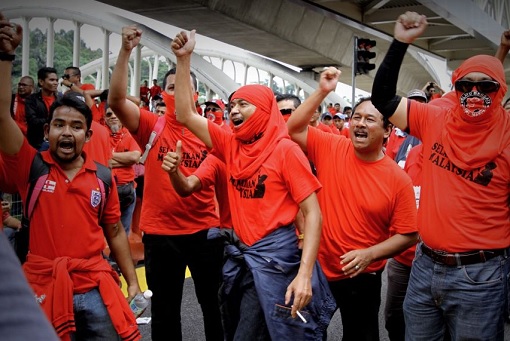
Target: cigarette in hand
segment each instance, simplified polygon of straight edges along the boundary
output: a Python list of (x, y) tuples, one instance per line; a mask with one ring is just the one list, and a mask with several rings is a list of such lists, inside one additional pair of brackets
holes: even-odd
[(300, 312), (298, 309), (296, 312), (299, 318), (305, 323), (307, 323), (307, 321), (304, 317)]

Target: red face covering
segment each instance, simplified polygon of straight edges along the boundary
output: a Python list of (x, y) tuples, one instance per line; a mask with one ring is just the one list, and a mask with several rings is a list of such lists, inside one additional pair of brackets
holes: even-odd
[[(181, 124), (177, 121), (176, 117), (175, 106), (175, 96), (169, 94), (165, 91), (164, 90), (161, 94), (164, 102), (166, 106), (166, 112), (165, 116), (167, 120), (172, 123)], [(194, 93), (194, 101), (196, 102), (198, 99), (198, 94)]]
[(234, 126), (233, 131), (234, 132), (236, 145), (232, 147), (232, 153), (230, 157), (231, 171), (233, 176), (237, 179), (246, 179), (250, 177), (259, 169), (262, 164), (271, 154), (280, 140), (289, 137), (285, 123), (279, 110), (273, 92), (268, 87), (260, 85), (246, 85), (237, 90), (232, 96), (232, 100), (242, 99), (256, 106), (255, 112), (240, 126)]
[(212, 112), (214, 111), (209, 111), (207, 114), (207, 119), (214, 122), (215, 124), (220, 125), (223, 123), (223, 111), (219, 110), (221, 111)]
[[(496, 93), (485, 94), (475, 91), (464, 93), (456, 91), (456, 103), (447, 114), (445, 118), (445, 128), (442, 133), (442, 139), (446, 141), (445, 149), (448, 156), (456, 166), (466, 170), (472, 170), (483, 166), (498, 156), (510, 142), (510, 115), (506, 114), (501, 104), (503, 98), (507, 90), (506, 82), (502, 64), (497, 58), (485, 55), (479, 55), (468, 59), (452, 74), (452, 84), (471, 72), (480, 72), (487, 75), (500, 84), (500, 89)], [(432, 100), (431, 105), (436, 104)], [(451, 99), (453, 95), (448, 94)]]

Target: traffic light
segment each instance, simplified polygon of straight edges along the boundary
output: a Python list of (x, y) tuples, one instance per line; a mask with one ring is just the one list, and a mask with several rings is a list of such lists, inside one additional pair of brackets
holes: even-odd
[(376, 58), (376, 53), (369, 50), (376, 45), (376, 41), (368, 39), (360, 38), (356, 38), (356, 48), (354, 58), (354, 63), (355, 71), (356, 75), (368, 74), (368, 72), (375, 69), (375, 64), (371, 64), (370, 59)]

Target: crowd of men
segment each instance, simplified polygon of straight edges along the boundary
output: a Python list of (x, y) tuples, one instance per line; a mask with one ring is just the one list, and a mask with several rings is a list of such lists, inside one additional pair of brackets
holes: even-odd
[[(11, 279), (0, 284), (0, 304), (13, 307), (0, 313), (0, 331), (11, 340), (37, 338), (48, 340), (137, 340), (141, 337), (128, 304), (140, 291), (128, 241), (137, 192), (135, 165), (143, 164), (143, 200), (140, 217), (147, 285), (153, 293), (151, 308), (151, 336), (153, 340), (182, 340), (181, 305), (186, 267), (191, 273), (202, 312), (206, 340), (325, 340), (333, 313), (339, 308), (343, 327), (343, 340), (379, 340), (379, 315), (383, 269), (388, 277), (385, 324), (390, 340), (503, 340), (505, 321), (509, 316), (510, 240), (510, 113), (503, 105), (507, 89), (502, 63), (510, 48), (510, 31), (503, 32), (497, 56), (475, 56), (465, 61), (452, 75), (453, 90), (445, 93), (433, 81), (400, 97), (396, 93), (399, 70), (409, 44), (422, 35), (428, 24), (425, 16), (408, 11), (396, 20), (394, 39), (375, 76), (371, 97), (360, 99), (353, 108), (323, 103), (328, 94), (335, 90), (342, 72), (333, 67), (324, 68), (316, 90), (304, 101), (292, 94), (276, 94), (263, 85), (243, 85), (224, 100), (205, 101), (203, 110), (197, 106), (197, 81), (191, 69), (191, 55), (195, 47), (195, 31), (178, 33), (170, 45), (178, 62), (163, 77), (161, 88), (155, 78), (150, 90), (145, 80), (138, 99), (127, 95), (130, 55), (142, 39), (143, 31), (135, 25), (122, 28), (122, 43), (108, 90), (97, 90), (90, 84), (83, 84), (79, 67), (68, 67), (61, 78), (53, 67), (40, 68), (37, 77), (38, 92), (31, 76), (20, 78), (16, 94), (11, 94), (12, 61), (22, 36), (22, 28), (0, 15), (0, 148), (0, 191), (20, 193), (24, 206), (23, 221), (9, 219), (9, 205), (3, 205), (3, 221), (18, 232), (15, 245), (23, 269), (2, 245), (0, 272)], [(127, 300), (119, 287), (119, 273), (127, 280)], [(59, 84), (69, 89), (63, 94), (56, 91)], [(6, 235), (0, 232), (0, 243), (5, 244)], [(112, 254), (103, 254), (107, 245)]]

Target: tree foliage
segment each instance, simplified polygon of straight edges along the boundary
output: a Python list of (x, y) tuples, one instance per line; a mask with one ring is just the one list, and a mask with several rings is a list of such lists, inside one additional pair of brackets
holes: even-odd
[[(53, 66), (57, 69), (58, 75), (62, 75), (66, 67), (73, 66), (73, 54), (74, 30), (65, 31), (61, 30), (55, 33), (54, 40), (54, 55)], [(33, 77), (37, 81), (37, 71), (41, 68), (47, 65), (46, 57), (47, 49), (47, 38), (46, 33), (37, 28), (30, 32), (29, 65), (29, 75)], [(102, 49), (91, 50), (82, 39), (80, 43), (81, 48), (80, 55), (80, 64), (84, 65), (92, 61), (102, 57)], [(13, 67), (13, 80), (16, 81), (22, 76), (22, 64), (21, 60), (22, 52), (22, 42), (16, 51), (16, 58)]]

